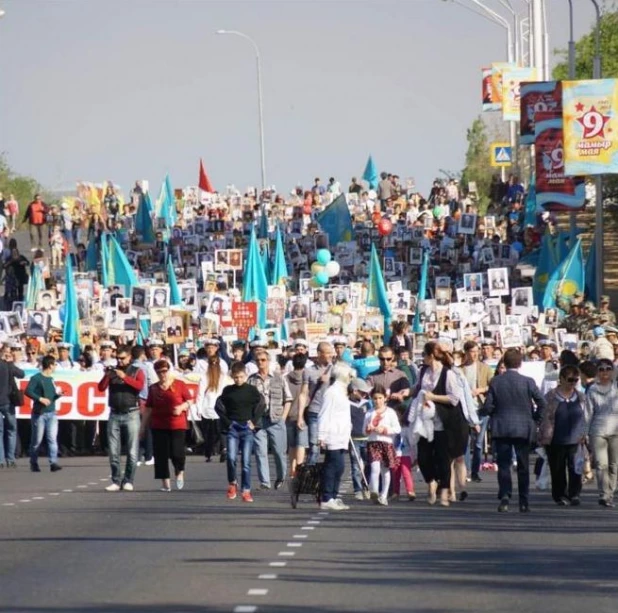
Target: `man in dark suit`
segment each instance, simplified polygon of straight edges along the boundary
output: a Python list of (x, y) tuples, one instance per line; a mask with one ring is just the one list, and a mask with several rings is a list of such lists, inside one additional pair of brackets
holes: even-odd
[(505, 374), (492, 378), (483, 408), (478, 414), (490, 416), (490, 425), (497, 456), (499, 493), (500, 504), (498, 508), (498, 512), (507, 512), (512, 491), (511, 466), (512, 448), (516, 449), (519, 501), (519, 510), (523, 513), (529, 512), (528, 496), (529, 490), (529, 451), (530, 445), (536, 434), (536, 423), (540, 422), (546, 406), (545, 400), (534, 381), (529, 377), (524, 376), (517, 372), (522, 362), (522, 355), (516, 347), (505, 350), (504, 364), (507, 369)]

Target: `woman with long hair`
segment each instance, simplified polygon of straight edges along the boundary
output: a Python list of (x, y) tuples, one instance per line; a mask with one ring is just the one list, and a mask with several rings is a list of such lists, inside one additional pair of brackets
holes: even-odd
[(220, 454), (220, 462), (226, 462), (225, 438), (221, 434), (219, 417), (215, 409), (216, 403), (224, 388), (234, 382), (222, 371), (220, 359), (218, 355), (208, 357), (206, 373), (201, 377), (198, 388), (196, 403), (198, 423), (204, 438), (204, 453), (206, 462), (210, 462), (212, 457), (216, 452), (218, 447)]
[(424, 479), (428, 486), (428, 504), (435, 504), (439, 492), (441, 506), (449, 506), (449, 493), (451, 477), (451, 460), (464, 455), (468, 436), (468, 426), (461, 407), (462, 391), (456, 375), (451, 369), (453, 365), (452, 356), (448, 353), (436, 342), (429, 342), (424, 346), (423, 357), (424, 365), (421, 372), (415, 395), (424, 394), (420, 401), (420, 411), (428, 410), (435, 404), (435, 413), (433, 417), (433, 437), (431, 441), (421, 435), (418, 441), (418, 464)]

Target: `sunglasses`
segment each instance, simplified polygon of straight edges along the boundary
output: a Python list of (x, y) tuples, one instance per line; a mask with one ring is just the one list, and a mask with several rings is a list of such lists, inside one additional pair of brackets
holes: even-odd
[(268, 362), (269, 360), (265, 358), (260, 358), (255, 361), (259, 362)]
[(383, 361), (388, 362), (392, 361), (394, 359), (391, 357), (381, 357), (380, 356), (379, 361)]
[(579, 380), (579, 378), (577, 377), (572, 377), (564, 379), (569, 383), (571, 383), (573, 384), (578, 382)]
[(609, 372), (613, 371), (613, 367), (609, 366), (603, 366), (598, 368), (598, 372)]

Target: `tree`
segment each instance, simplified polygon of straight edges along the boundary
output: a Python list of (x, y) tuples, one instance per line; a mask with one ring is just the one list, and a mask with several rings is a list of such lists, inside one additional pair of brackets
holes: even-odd
[(15, 198), (20, 204), (20, 213), (24, 213), (25, 207), (32, 199), (35, 193), (41, 192), (42, 189), (39, 183), (33, 178), (15, 173), (11, 168), (4, 153), (0, 153), (0, 191), (4, 196), (5, 200), (9, 198), (10, 194), (13, 194)]
[[(605, 10), (601, 18), (600, 52), (602, 60), (602, 78), (618, 78), (618, 10), (614, 9), (610, 11)], [(576, 51), (575, 76), (576, 80), (592, 79), (593, 71), (593, 61), (596, 51), (595, 45), (596, 23), (592, 27), (590, 32), (578, 40), (575, 45)], [(604, 199), (618, 200), (618, 175), (603, 175), (603, 195)], [(564, 58), (562, 62), (556, 65), (552, 73), (553, 78), (557, 80), (568, 80), (568, 50), (561, 49), (554, 52), (557, 56)]]
[(470, 182), (475, 182), (477, 187), (477, 191), (480, 212), (484, 213), (490, 201), (490, 189), (492, 181), (493, 170), (490, 165), (488, 137), (486, 131), (486, 127), (481, 117), (477, 117), (467, 131), (467, 136), (468, 148), (466, 154), (466, 165), (462, 173), (462, 185), (466, 188)]

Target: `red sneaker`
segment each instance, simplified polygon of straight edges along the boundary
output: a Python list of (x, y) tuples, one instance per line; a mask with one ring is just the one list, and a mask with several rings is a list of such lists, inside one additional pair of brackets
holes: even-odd
[(255, 502), (249, 490), (246, 490), (242, 492), (241, 496), (243, 501), (249, 503)]
[(231, 484), (228, 486), (227, 493), (227, 498), (230, 500), (236, 499), (237, 495), (237, 485), (235, 484)]

